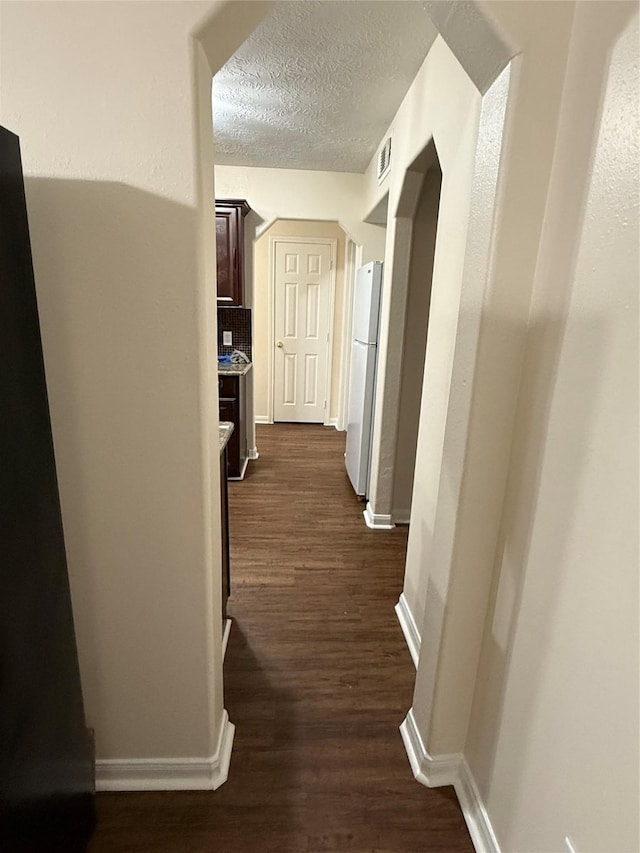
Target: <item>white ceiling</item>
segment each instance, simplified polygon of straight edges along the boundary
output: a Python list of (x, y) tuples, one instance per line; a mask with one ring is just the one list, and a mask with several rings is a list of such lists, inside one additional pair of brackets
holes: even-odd
[(426, 9), (427, 3), (405, 0), (280, 0), (265, 20), (213, 79), (213, 108), (217, 164), (335, 171), (364, 172), (437, 34)]

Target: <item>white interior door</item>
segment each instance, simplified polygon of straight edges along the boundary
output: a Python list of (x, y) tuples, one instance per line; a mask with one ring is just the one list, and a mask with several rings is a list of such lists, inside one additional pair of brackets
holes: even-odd
[(284, 242), (276, 241), (274, 255), (275, 322), (274, 327), (274, 421), (324, 423), (326, 419), (331, 298), (331, 243)]

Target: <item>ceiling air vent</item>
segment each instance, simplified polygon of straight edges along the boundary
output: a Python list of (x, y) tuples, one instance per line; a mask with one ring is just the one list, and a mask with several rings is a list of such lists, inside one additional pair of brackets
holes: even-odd
[(384, 144), (379, 154), (378, 161), (377, 176), (379, 184), (385, 178), (390, 169), (391, 157), (391, 137), (389, 137)]

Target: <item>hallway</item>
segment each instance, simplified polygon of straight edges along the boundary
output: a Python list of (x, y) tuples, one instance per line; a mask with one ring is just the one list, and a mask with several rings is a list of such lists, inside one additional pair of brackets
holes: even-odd
[(410, 706), (415, 673), (393, 609), (402, 587), (407, 528), (387, 532), (371, 531), (362, 522), (362, 507), (352, 492), (343, 467), (344, 434), (319, 426), (283, 424), (258, 427), (259, 460), (250, 464), (245, 482), (230, 484), (232, 591), (228, 610), (234, 619), (225, 664), (225, 706), (237, 728), (228, 782), (215, 793), (99, 794), (100, 825), (92, 852), (137, 851), (207, 853), (315, 853), (319, 851), (446, 853), (474, 850), (452, 788), (427, 790), (413, 780), (398, 728)]

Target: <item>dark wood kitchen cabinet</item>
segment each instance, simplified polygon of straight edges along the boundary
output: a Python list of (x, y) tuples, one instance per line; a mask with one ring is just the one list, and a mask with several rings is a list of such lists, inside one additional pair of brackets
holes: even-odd
[(217, 265), (217, 305), (222, 306), (242, 306), (244, 297), (244, 218), (251, 209), (246, 201), (232, 199), (216, 201), (216, 243)]
[(227, 475), (227, 464), (228, 452), (226, 447), (220, 454), (221, 513), (222, 565), (222, 612), (223, 628), (227, 615), (227, 601), (230, 594), (230, 553), (229, 530), (228, 492)]
[(239, 479), (243, 477), (245, 472), (247, 463), (246, 425), (246, 382), (244, 376), (224, 375), (219, 377), (219, 421), (231, 421), (234, 425), (234, 429), (227, 446), (228, 468), (228, 476), (232, 479)]

